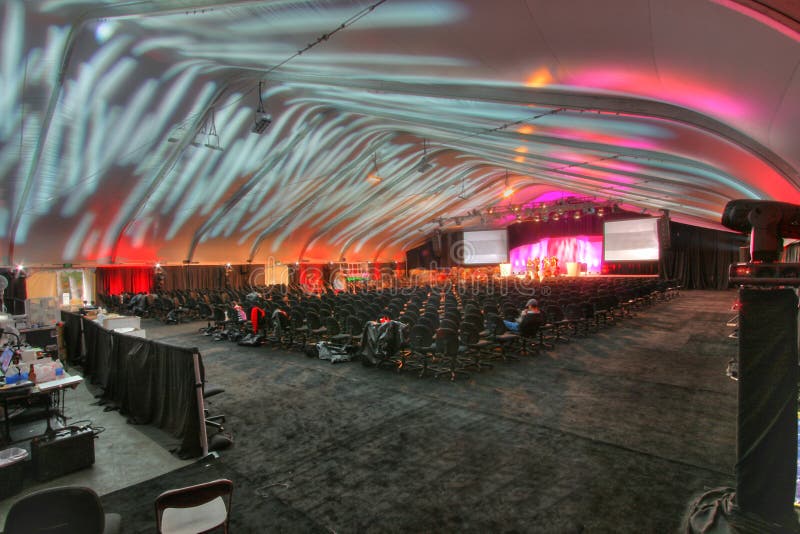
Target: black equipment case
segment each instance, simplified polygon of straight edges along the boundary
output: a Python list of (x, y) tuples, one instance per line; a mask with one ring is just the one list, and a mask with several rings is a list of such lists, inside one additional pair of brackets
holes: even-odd
[(56, 431), (51, 434), (34, 438), (31, 442), (31, 458), (34, 476), (40, 481), (47, 481), (61, 476), (93, 465), (95, 461), (94, 440), (94, 430), (90, 427), (67, 427)]

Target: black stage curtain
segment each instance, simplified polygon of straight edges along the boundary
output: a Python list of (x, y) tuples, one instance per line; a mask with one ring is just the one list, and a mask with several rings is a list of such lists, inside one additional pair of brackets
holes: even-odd
[(77, 363), (82, 361), (81, 344), (81, 324), (82, 318), (79, 314), (63, 311), (61, 311), (61, 320), (64, 325), (63, 329), (64, 343), (67, 354), (66, 360), (71, 363)]
[(411, 249), (406, 252), (406, 266), (407, 270), (420, 269), (430, 269), (433, 265), (438, 267), (439, 257), (434, 254), (434, 249), (432, 241), (429, 240), (419, 246)]
[(697, 227), (670, 221), (670, 248), (663, 251), (661, 271), (666, 278), (679, 280), (686, 289), (724, 289), (728, 287), (728, 272), (730, 264), (739, 261), (739, 248), (747, 244), (747, 236), (723, 231)]
[[(121, 414), (127, 415), (134, 423), (154, 425), (181, 439), (178, 455), (185, 458), (199, 456), (202, 450), (193, 356), (197, 350), (176, 347), (153, 341), (109, 331), (92, 321), (83, 319), (83, 325), (86, 348), (84, 375), (104, 389), (103, 398), (119, 406)], [(203, 371), (202, 360), (199, 356), (202, 377)]]

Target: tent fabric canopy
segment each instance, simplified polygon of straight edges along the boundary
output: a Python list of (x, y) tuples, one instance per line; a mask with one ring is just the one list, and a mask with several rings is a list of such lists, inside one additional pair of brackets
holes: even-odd
[[(0, 221), (4, 265), (242, 263), (253, 261), (396, 261), (446, 223), (455, 229), (502, 226), (509, 222), (483, 217), (491, 207), (529, 204), (544, 196), (579, 196), (657, 215), (665, 210), (678, 222), (718, 228), (723, 205), (735, 198), (775, 199), (800, 204), (800, 17), (796, 2), (733, 0), (482, 1), (478, 0), (308, 0), (266, 1), (172, 0), (129, 2), (98, 0), (7, 0), (0, 8), (0, 168), (4, 177)], [(251, 131), (258, 120), (264, 132)]]

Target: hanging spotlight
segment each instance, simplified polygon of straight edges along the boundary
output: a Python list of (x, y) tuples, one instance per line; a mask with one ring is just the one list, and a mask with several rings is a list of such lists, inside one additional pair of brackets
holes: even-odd
[(189, 143), (195, 147), (200, 147), (202, 144), (202, 137), (206, 136), (207, 124), (207, 118), (203, 123), (200, 129), (195, 133), (195, 138)]
[(369, 173), (366, 180), (374, 184), (381, 183), (382, 179), (379, 174), (379, 172), (376, 153), (373, 153), (373, 172)]
[(178, 142), (185, 137), (186, 133), (186, 128), (184, 124), (178, 126), (168, 138), (167, 141), (173, 143)]
[(596, 212), (598, 217), (603, 217), (605, 213), (603, 207), (601, 207), (596, 210)]
[(254, 122), (251, 132), (261, 134), (265, 132), (270, 125), (272, 121), (271, 115), (266, 112), (263, 105), (262, 92), (263, 82), (259, 81), (258, 92), (258, 101), (259, 99), (258, 107), (255, 113)]
[(426, 172), (434, 167), (430, 162), (427, 152), (427, 147), (426, 140), (423, 139), (423, 155), (420, 162), (416, 168), (417, 172), (422, 173)]
[(209, 132), (207, 136), (207, 142), (204, 146), (210, 149), (221, 151), (223, 150), (219, 143), (219, 136), (217, 133), (215, 123), (215, 112), (213, 106), (211, 109), (211, 116)]
[(580, 212), (579, 210), (574, 212), (574, 218), (575, 220), (579, 220), (581, 217), (581, 210)]
[(506, 198), (510, 197), (513, 193), (514, 193), (513, 188), (510, 187), (509, 182), (508, 172), (506, 168), (505, 175), (505, 187), (503, 193), (503, 197)]

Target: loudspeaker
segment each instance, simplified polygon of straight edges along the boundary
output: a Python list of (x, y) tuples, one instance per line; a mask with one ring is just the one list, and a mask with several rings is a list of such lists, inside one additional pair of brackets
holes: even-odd
[(664, 214), (657, 222), (657, 227), (659, 242), (662, 250), (667, 250), (671, 248), (671, 244), (670, 221), (668, 216)]
[(34, 474), (38, 481), (47, 481), (61, 476), (93, 465), (95, 461), (94, 440), (94, 431), (90, 428), (67, 427), (56, 431), (52, 436), (42, 436), (34, 438), (31, 442), (32, 465)]

